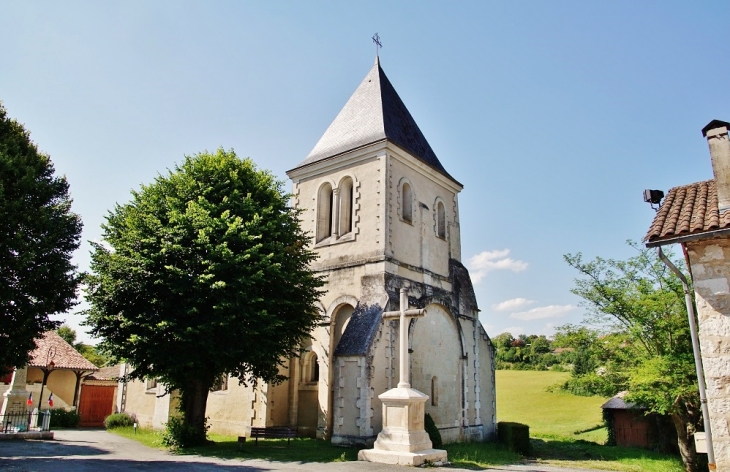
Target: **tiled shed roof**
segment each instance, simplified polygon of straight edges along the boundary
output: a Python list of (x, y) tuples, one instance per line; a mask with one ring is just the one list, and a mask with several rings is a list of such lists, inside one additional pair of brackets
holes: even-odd
[(120, 375), (120, 365), (110, 366), (101, 368), (96, 372), (87, 376), (86, 379), (91, 380), (116, 380)]
[(394, 143), (437, 171), (455, 181), (445, 170), (405, 105), (383, 71), (377, 58), (375, 63), (362, 82), (333, 121), (305, 160), (294, 168), (297, 169), (379, 141), (387, 140)]
[[(52, 359), (54, 365), (53, 369), (64, 369), (90, 371), (95, 371), (99, 369), (84, 357), (54, 331), (47, 331), (42, 338), (36, 339), (36, 348), (31, 354), (31, 360), (28, 365), (31, 367), (38, 367), (45, 368)], [(55, 353), (52, 358), (48, 356), (50, 350), (52, 354)]]
[(730, 212), (719, 213), (717, 194), (714, 180), (709, 180), (670, 189), (654, 219), (644, 241), (649, 243), (702, 233), (714, 230), (730, 228)]

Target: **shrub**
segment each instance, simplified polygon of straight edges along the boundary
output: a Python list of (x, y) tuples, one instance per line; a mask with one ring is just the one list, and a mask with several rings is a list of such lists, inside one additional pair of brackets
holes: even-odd
[(166, 428), (162, 435), (162, 443), (167, 447), (174, 449), (178, 449), (205, 444), (207, 440), (207, 431), (209, 428), (206, 417), (203, 429), (201, 430), (187, 423), (184, 418), (172, 417), (166, 425)]
[(625, 381), (620, 375), (609, 371), (606, 375), (599, 375), (595, 372), (591, 372), (581, 375), (573, 375), (566, 381), (562, 384), (561, 389), (579, 396), (591, 396), (596, 395), (606, 397), (611, 397), (618, 393), (617, 386), (623, 386)]
[(497, 427), (498, 438), (499, 442), (505, 444), (510, 451), (519, 453), (523, 455), (528, 455), (530, 450), (529, 435), (529, 426), (524, 424), (512, 422), (498, 422)]
[(112, 429), (120, 427), (125, 427), (132, 426), (136, 422), (136, 418), (132, 413), (131, 415), (125, 412), (121, 413), (117, 413), (107, 416), (104, 421), (104, 425), (106, 429)]
[(440, 449), (443, 445), (441, 436), (439, 431), (435, 423), (430, 414), (426, 413), (425, 415), (424, 424), (425, 429), (432, 443), (432, 447), (435, 449)]
[[(75, 411), (69, 411), (59, 408), (57, 409), (52, 409), (51, 411), (50, 428), (77, 428), (80, 421), (80, 414)], [(38, 416), (42, 418), (42, 414)]]

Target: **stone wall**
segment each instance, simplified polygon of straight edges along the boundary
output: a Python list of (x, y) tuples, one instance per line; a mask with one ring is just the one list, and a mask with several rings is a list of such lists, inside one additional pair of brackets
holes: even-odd
[[(157, 388), (147, 390), (145, 381), (134, 380), (126, 383), (126, 403), (124, 411), (131, 414), (134, 414), (140, 427), (145, 428), (153, 428), (156, 405)], [(118, 388), (118, 393), (122, 390)]]
[(730, 239), (718, 239), (685, 243), (690, 261), (698, 314), (700, 344), (707, 387), (707, 393), (717, 470), (730, 470), (730, 308)]

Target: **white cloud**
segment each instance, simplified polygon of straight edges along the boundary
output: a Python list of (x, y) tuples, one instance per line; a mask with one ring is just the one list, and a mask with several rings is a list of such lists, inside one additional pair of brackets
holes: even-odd
[(576, 306), (568, 304), (569, 305), (551, 305), (542, 307), (538, 307), (528, 310), (529, 311), (518, 312), (510, 314), (510, 318), (522, 320), (532, 320), (561, 317), (577, 308)]
[(513, 335), (511, 336), (519, 336), (520, 334), (524, 334), (525, 330), (523, 327), (519, 326), (512, 326), (514, 327), (509, 327), (505, 328), (499, 333), (497, 334), (505, 333), (509, 333)]
[(496, 311), (502, 311), (515, 310), (531, 304), (536, 302), (525, 298), (513, 298), (515, 299), (506, 300), (492, 305), (492, 309)]
[(489, 272), (493, 270), (510, 270), (514, 272), (520, 272), (524, 270), (528, 267), (528, 263), (508, 257), (511, 249), (505, 249), (501, 250), (484, 251), (471, 257), (468, 262), (468, 267), (471, 273), (473, 283), (478, 283)]

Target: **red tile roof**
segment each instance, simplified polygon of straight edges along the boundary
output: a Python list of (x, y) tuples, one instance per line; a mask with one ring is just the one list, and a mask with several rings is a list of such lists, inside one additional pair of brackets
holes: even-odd
[(91, 380), (116, 380), (120, 375), (120, 365), (110, 366), (101, 368), (96, 372), (87, 376), (86, 379)]
[(709, 180), (670, 189), (665, 199), (656, 215), (644, 240), (649, 243), (702, 233), (730, 227), (730, 212), (719, 213), (717, 194), (714, 180)]
[[(95, 371), (99, 369), (85, 358), (54, 331), (47, 331), (42, 338), (36, 339), (36, 348), (31, 354), (31, 360), (28, 366), (45, 368), (49, 362), (53, 361), (54, 369), (64, 369), (90, 371)], [(48, 355), (50, 350), (53, 357)]]

